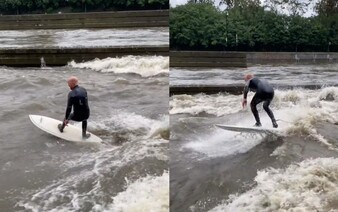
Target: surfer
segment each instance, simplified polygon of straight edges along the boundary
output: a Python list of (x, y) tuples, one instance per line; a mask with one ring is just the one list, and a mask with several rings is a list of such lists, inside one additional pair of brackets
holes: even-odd
[[(91, 134), (87, 133), (86, 134), (87, 128), (87, 118), (88, 120), (90, 114), (90, 110), (88, 105), (88, 101), (87, 92), (85, 88), (79, 86), (78, 83), (78, 79), (74, 76), (70, 76), (67, 81), (68, 85), (71, 90), (68, 95), (67, 107), (66, 110), (65, 117), (63, 123), (58, 125), (58, 127), (61, 133), (62, 133), (66, 125), (68, 124), (69, 120), (77, 121), (78, 122), (82, 122), (82, 134), (83, 138), (89, 138)], [(72, 109), (73, 107), (73, 113), (71, 113)]]
[(247, 104), (247, 95), (249, 91), (250, 90), (254, 92), (256, 92), (250, 104), (251, 108), (251, 110), (255, 118), (256, 122), (255, 126), (259, 127), (262, 126), (260, 120), (258, 111), (256, 107), (258, 103), (264, 102), (263, 105), (264, 110), (266, 111), (272, 122), (272, 124), (274, 128), (278, 128), (278, 125), (276, 121), (273, 113), (269, 107), (270, 104), (274, 96), (274, 90), (272, 86), (268, 83), (257, 78), (255, 78), (252, 74), (248, 74), (244, 76), (244, 79), (246, 83), (244, 89), (244, 97), (242, 103), (243, 109)]

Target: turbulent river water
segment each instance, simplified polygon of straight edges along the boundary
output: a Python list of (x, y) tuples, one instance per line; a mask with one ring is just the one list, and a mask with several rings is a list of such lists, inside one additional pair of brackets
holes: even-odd
[[(338, 132), (338, 87), (335, 88), (338, 64), (334, 63), (327, 64), (286, 64), (270, 66), (266, 65), (262, 66), (257, 65), (243, 69), (210, 70), (202, 69), (172, 69), (170, 73), (170, 85), (219, 85), (244, 84), (242, 76), (246, 73), (251, 73), (276, 85), (275, 96), (271, 106), (279, 123), (280, 135), (265, 135), (231, 132), (217, 128), (214, 124), (229, 124), (243, 126), (251, 126), (255, 123), (254, 118), (249, 109), (242, 109), (241, 104), (242, 96), (223, 93), (208, 95), (204, 94), (188, 95), (173, 95), (170, 99), (170, 127), (171, 131), (170, 156), (170, 191), (171, 210), (176, 211), (317, 211), (326, 211), (335, 210), (338, 205), (337, 193), (338, 189)], [(286, 84), (295, 86), (302, 85), (319, 84), (323, 86), (315, 90), (308, 90), (300, 88), (291, 89), (277, 89), (280, 84)], [(268, 127), (272, 125), (261, 105), (258, 105), (263, 126)], [(253, 93), (249, 93), (248, 101), (253, 97)]]
[(168, 45), (169, 39), (169, 32), (167, 27), (158, 27), (156, 28), (144, 28), (140, 29), (136, 28), (128, 29), (91, 29), (69, 30), (59, 30), (61, 29), (53, 30), (4, 30), (0, 31), (0, 48), (49, 48), (54, 47), (63, 48), (96, 47), (129, 46), (141, 46), (148, 45), (146, 46)]
[[(126, 56), (119, 58), (108, 58), (81, 63), (69, 62), (68, 66), (60, 67), (27, 68), (0, 67), (0, 121), (0, 189), (0, 211), (169, 211), (169, 170), (168, 166), (169, 120), (168, 112), (169, 58), (158, 56)], [(64, 141), (48, 134), (35, 127), (30, 121), (28, 115), (33, 114), (42, 115), (62, 120), (64, 116), (69, 89), (66, 80), (71, 75), (79, 77), (79, 84), (87, 89), (91, 114), (88, 120), (88, 130), (102, 138), (104, 143), (96, 145), (80, 144)], [(49, 46), (78, 46), (73, 39), (63, 38), (61, 42), (45, 44)], [(93, 34), (80, 30), (85, 37), (108, 36), (97, 31)], [(34, 46), (42, 42), (32, 39), (26, 43)], [(163, 34), (151, 35), (161, 41)], [(35, 38), (47, 32), (36, 31)], [(32, 32), (22, 31), (22, 35), (27, 37)], [(23, 48), (27, 46), (19, 40), (18, 45)], [(59, 30), (59, 34), (70, 33)], [(146, 45), (153, 45), (150, 39)], [(129, 40), (133, 41), (134, 37), (130, 35)], [(17, 48), (9, 42), (10, 47)], [(72, 123), (80, 127), (80, 123)]]
[[(337, 63), (254, 65), (247, 68), (225, 69), (191, 69), (171, 68), (169, 75), (169, 57), (155, 56), (124, 56), (126, 57), (98, 59), (81, 63), (70, 61), (65, 67), (22, 68), (0, 67), (0, 146), (0, 211), (112, 211), (116, 212), (141, 211), (210, 211), (215, 212), (222, 211), (335, 211), (338, 207), (338, 110)], [(145, 45), (149, 46), (168, 45), (169, 33), (168, 28), (150, 28), (146, 29), (69, 30), (29, 30), (0, 32), (0, 48), (85, 48)], [(242, 96), (225, 93), (214, 94), (174, 95), (168, 98), (169, 86), (216, 85), (242, 85), (244, 73), (251, 73), (275, 85), (275, 96), (271, 106), (278, 121), (280, 131), (279, 135), (251, 134), (231, 132), (217, 128), (214, 124), (230, 124), (242, 126), (251, 126), (255, 123), (251, 112), (241, 107)], [(39, 130), (29, 120), (28, 114), (45, 115), (62, 121), (65, 111), (68, 89), (66, 79), (71, 75), (78, 76), (81, 85), (88, 90), (91, 115), (88, 121), (88, 130), (103, 139), (103, 144), (80, 144), (64, 141)], [(263, 127), (270, 127), (272, 123), (259, 105)], [(316, 85), (316, 90), (303, 89), (304, 85)], [(249, 93), (249, 102), (254, 93)]]

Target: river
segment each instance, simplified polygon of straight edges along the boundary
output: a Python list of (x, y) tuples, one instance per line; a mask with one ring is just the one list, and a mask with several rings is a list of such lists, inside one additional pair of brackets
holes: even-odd
[[(0, 135), (0, 205), (1, 211), (133, 211), (169, 211), (169, 170), (168, 166), (169, 122), (168, 110), (169, 58), (160, 56), (126, 56), (118, 58), (108, 58), (80, 63), (71, 62), (66, 66), (36, 68), (26, 67), (20, 68), (0, 67), (1, 78), (0, 91)], [(8, 38), (8, 42), (2, 43), (1, 48), (52, 47), (94, 47), (110, 44), (126, 45), (136, 43), (148, 45), (168, 44), (168, 40), (163, 33), (146, 29), (142, 32), (150, 35), (144, 43), (135, 41), (135, 37), (142, 29), (122, 33), (122, 30), (77, 30), (20, 31), (19, 36), (13, 41), (15, 33), (11, 34), (2, 31), (1, 39)], [(66, 107), (67, 95), (69, 91), (66, 80), (71, 75), (79, 77), (79, 84), (87, 89), (91, 114), (88, 120), (88, 130), (103, 139), (103, 144), (96, 145), (83, 143), (79, 144), (65, 141), (41, 131), (30, 122), (28, 115), (32, 114), (48, 116), (59, 120), (63, 119)], [(45, 34), (54, 37), (51, 41), (43, 39)], [(74, 125), (81, 126), (81, 122)]]
[[(272, 102), (271, 107), (278, 121), (280, 131), (278, 135), (253, 134), (232, 132), (217, 128), (214, 124), (229, 124), (241, 126), (253, 126), (255, 122), (250, 110), (241, 106), (242, 96), (225, 93), (214, 94), (174, 95), (170, 97), (170, 127), (171, 131), (170, 148), (170, 199), (172, 211), (230, 211), (325, 211), (336, 210), (338, 203), (338, 199), (336, 194), (338, 190), (338, 142), (338, 87), (335, 87), (338, 63), (329, 63), (325, 64), (302, 64), (254, 65), (247, 68), (227, 69), (187, 69), (175, 68), (170, 71), (170, 85), (228, 85), (244, 83), (243, 77), (245, 73), (250, 73), (275, 85), (275, 96)], [(271, 122), (263, 109), (262, 105), (258, 105), (263, 127), (271, 127)], [(309, 84), (323, 85), (318, 90), (307, 90), (300, 87)], [(278, 89), (278, 85), (291, 85), (296, 88)], [(248, 96), (248, 102), (253, 97), (254, 93), (250, 92)]]

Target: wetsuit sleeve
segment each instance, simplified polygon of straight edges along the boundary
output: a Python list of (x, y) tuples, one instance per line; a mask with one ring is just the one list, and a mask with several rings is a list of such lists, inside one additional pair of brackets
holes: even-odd
[(73, 99), (70, 94), (69, 92), (68, 97), (67, 106), (66, 110), (65, 119), (69, 120), (68, 119), (68, 118), (71, 112), (73, 104)]
[(245, 85), (244, 87), (243, 96), (244, 99), (247, 99), (247, 95), (249, 91), (249, 82), (251, 81), (248, 81)]

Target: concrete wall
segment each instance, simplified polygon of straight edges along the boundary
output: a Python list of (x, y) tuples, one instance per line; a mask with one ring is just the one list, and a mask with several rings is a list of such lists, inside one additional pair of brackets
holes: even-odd
[(257, 63), (264, 62), (262, 63), (287, 62), (323, 62), (330, 61), (328, 62), (338, 61), (338, 53), (334, 52), (245, 52), (248, 64), (249, 63)]
[(92, 60), (96, 58), (103, 59), (109, 57), (118, 57), (126, 55), (156, 55), (169, 56), (169, 50), (168, 46), (157, 47), (149, 46), (143, 46), (141, 47), (123, 47), (101, 48), (84, 48), (78, 49), (74, 48), (56, 49), (58, 48), (40, 49), (0, 49), (0, 65), (11, 66), (29, 66), (27, 67), (40, 66), (41, 64), (40, 58), (43, 57), (45, 61), (47, 66), (62, 66), (67, 65), (67, 63), (73, 60), (76, 62), (80, 62)]
[(8, 15), (0, 16), (0, 30), (10, 30), (33, 29), (69, 29), (92, 28), (109, 28), (132, 27), (168, 27), (169, 17), (169, 10), (149, 10), (145, 11), (130, 11), (108, 12), (82, 13), (49, 14), (23, 15)]
[[(170, 95), (174, 95), (187, 94), (191, 95), (200, 93), (211, 94), (216, 94), (222, 92), (230, 93), (231, 94), (238, 95), (243, 94), (244, 84), (245, 83), (241, 84), (237, 84), (222, 86), (170, 86)], [(272, 85), (277, 89), (282, 89), (280, 90), (287, 89), (303, 88), (306, 89), (318, 89), (322, 88), (322, 85), (298, 85), (294, 86), (286, 85)], [(331, 85), (334, 86), (338, 86), (338, 84), (336, 85)]]
[(174, 95), (187, 94), (191, 95), (199, 93), (212, 94), (220, 93), (221, 92), (225, 92), (238, 95), (242, 93), (244, 84), (233, 84), (235, 85), (221, 86), (170, 86), (170, 95)]
[(248, 63), (263, 63), (304, 62), (331, 62), (338, 61), (338, 53), (334, 52), (238, 52), (216, 51), (170, 51), (170, 66), (173, 67), (247, 67)]
[(234, 52), (216, 51), (170, 51), (170, 66), (173, 67), (246, 67), (246, 57), (245, 53)]

